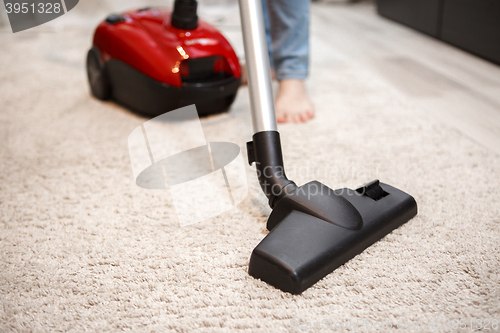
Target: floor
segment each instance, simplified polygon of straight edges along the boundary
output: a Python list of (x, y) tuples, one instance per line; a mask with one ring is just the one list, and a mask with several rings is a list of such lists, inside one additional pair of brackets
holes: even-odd
[[(491, 150), (500, 153), (500, 66), (494, 64), (400, 24), (376, 15), (373, 3), (341, 4), (324, 3), (313, 5), (313, 46), (322, 42), (340, 54), (331, 60), (338, 58), (347, 61), (357, 61), (368, 70), (378, 72), (381, 78), (408, 100), (417, 104), (429, 114), (454, 127), (459, 131)], [(333, 14), (336, 20), (330, 20)]]

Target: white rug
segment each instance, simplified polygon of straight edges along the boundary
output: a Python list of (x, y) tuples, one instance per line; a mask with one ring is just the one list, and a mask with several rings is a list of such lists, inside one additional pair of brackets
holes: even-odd
[[(91, 41), (92, 27), (79, 26), (42, 33), (1, 33), (0, 68), (0, 271), (0, 332), (92, 331), (179, 332), (230, 332), (240, 329), (253, 332), (283, 332), (296, 328), (335, 328), (335, 323), (349, 325), (348, 330), (370, 330), (367, 325), (438, 325), (436, 331), (452, 331), (447, 320), (462, 319), (470, 332), (471, 320), (500, 321), (500, 207), (498, 198), (500, 185), (500, 158), (448, 126), (434, 121), (392, 89), (375, 73), (356, 61), (338, 60), (325, 71), (328, 55), (317, 53), (313, 60), (310, 86), (317, 110), (316, 119), (306, 124), (280, 125), (287, 175), (300, 185), (314, 178), (334, 188), (355, 187), (376, 177), (413, 195), (419, 204), (419, 215), (298, 296), (289, 295), (247, 275), (250, 252), (267, 233), (265, 223), (270, 210), (259, 188), (253, 168), (247, 167), (250, 195), (235, 209), (202, 223), (179, 228), (168, 191), (145, 190), (134, 186), (127, 147), (128, 134), (146, 120), (111, 102), (103, 103), (89, 96), (83, 62)], [(243, 147), (252, 135), (247, 87), (242, 88), (230, 112), (201, 120), (208, 141), (233, 141)]]

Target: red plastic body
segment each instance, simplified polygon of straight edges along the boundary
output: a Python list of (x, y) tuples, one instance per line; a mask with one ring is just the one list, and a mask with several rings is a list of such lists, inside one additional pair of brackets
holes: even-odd
[(159, 8), (143, 11), (134, 10), (123, 13), (125, 20), (114, 24), (103, 21), (97, 28), (94, 35), (93, 44), (100, 49), (104, 62), (113, 59), (117, 59), (129, 65), (157, 81), (178, 87), (182, 87), (181, 74), (181, 64), (183, 60), (197, 58), (215, 56), (222, 56), (227, 62), (223, 70), (240, 79), (241, 71), (238, 59), (232, 47), (222, 34), (215, 27), (199, 19), (198, 26), (195, 30), (182, 30), (171, 26), (170, 21), (171, 12), (167, 9)]

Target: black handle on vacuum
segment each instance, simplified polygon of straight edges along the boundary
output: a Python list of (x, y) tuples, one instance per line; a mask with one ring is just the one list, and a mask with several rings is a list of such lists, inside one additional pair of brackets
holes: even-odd
[(279, 132), (275, 131), (262, 131), (253, 135), (253, 141), (247, 143), (248, 160), (250, 165), (254, 162), (256, 162), (257, 173), (260, 185), (263, 191), (269, 200), (270, 207), (273, 208), (279, 200), (297, 188), (295, 183), (287, 178), (285, 173), (280, 140)]
[(197, 6), (197, 0), (175, 0), (173, 12), (171, 18), (171, 25), (179, 29), (188, 30), (192, 30), (196, 29), (198, 25)]

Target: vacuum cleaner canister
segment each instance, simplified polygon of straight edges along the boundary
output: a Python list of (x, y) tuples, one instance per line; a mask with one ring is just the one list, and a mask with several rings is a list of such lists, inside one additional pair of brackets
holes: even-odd
[(241, 81), (241, 71), (238, 59), (230, 44), (219, 31), (209, 24), (198, 19), (196, 12), (197, 2), (192, 0), (185, 1), (176, 0), (173, 12), (160, 8), (145, 8), (108, 16), (97, 28), (94, 35), (93, 46), (88, 52), (87, 61), (87, 72), (92, 94), (101, 100), (112, 99), (135, 111), (151, 116), (155, 116), (195, 103), (200, 116), (226, 111), (234, 100)]

